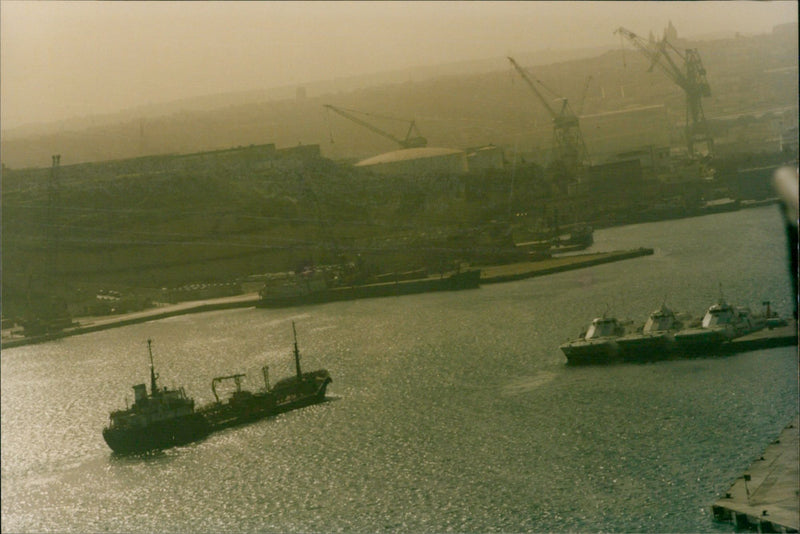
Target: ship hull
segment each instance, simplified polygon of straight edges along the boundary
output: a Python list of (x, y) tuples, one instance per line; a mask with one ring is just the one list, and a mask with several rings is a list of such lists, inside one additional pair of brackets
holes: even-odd
[(326, 388), (332, 381), (326, 371), (316, 371), (311, 373), (305, 373), (303, 381), (299, 386), (295, 383), (281, 392), (281, 381), (276, 385), (274, 390), (270, 392), (255, 394), (244, 401), (238, 402), (216, 403), (202, 407), (198, 411), (208, 422), (211, 432), (256, 421), (279, 414), (325, 401)]
[(273, 391), (257, 394), (242, 402), (214, 403), (200, 408), (191, 414), (166, 420), (153, 422), (143, 427), (104, 428), (103, 433), (104, 440), (115, 453), (124, 454), (134, 454), (166, 449), (176, 446), (185, 445), (202, 439), (214, 432), (227, 428), (254, 422), (271, 416), (301, 408), (324, 401), (327, 387), (332, 381), (327, 371), (321, 370), (303, 374), (303, 378), (299, 382), (294, 378), (278, 382)]
[(144, 427), (118, 428), (104, 428), (103, 437), (107, 444), (114, 452), (124, 454), (140, 453), (187, 444), (202, 439), (210, 434), (211, 427), (206, 419), (198, 413), (193, 413), (188, 415), (167, 420), (153, 422)]
[(681, 331), (675, 334), (676, 350), (679, 354), (686, 356), (707, 355), (719, 353), (722, 349), (723, 345), (733, 337), (728, 329), (710, 329), (698, 328)]
[(560, 347), (567, 359), (567, 363), (571, 365), (580, 365), (607, 364), (619, 361), (620, 352), (618, 343), (613, 339), (601, 339), (599, 340), (576, 341), (565, 344)]
[(619, 346), (623, 361), (630, 362), (643, 362), (656, 361), (668, 358), (673, 351), (675, 343), (674, 339), (671, 335), (663, 334), (636, 334), (620, 338), (617, 342)]

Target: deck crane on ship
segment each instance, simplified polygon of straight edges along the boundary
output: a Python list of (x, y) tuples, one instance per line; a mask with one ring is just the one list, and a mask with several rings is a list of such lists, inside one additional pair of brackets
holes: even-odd
[(553, 121), (554, 135), (553, 143), (557, 153), (557, 157), (571, 174), (575, 175), (587, 164), (588, 154), (581, 130), (578, 117), (571, 109), (566, 98), (561, 98), (561, 109), (556, 111), (538, 89), (528, 74), (512, 57), (507, 57), (512, 65), (536, 96), (547, 111)]
[[(343, 109), (326, 103), (324, 107), (364, 127), (377, 134), (389, 139), (397, 144), (404, 149), (426, 147), (427, 141), (420, 133), (416, 125), (414, 120), (408, 121), (391, 117), (381, 116), (363, 112)], [(382, 119), (409, 122), (409, 127), (404, 138), (401, 139), (393, 135), (354, 115), (354, 113), (358, 113), (371, 116)]]
[[(684, 54), (668, 41), (666, 35), (659, 42), (650, 44), (639, 36), (620, 26), (614, 33), (626, 37), (640, 53), (650, 60), (649, 73), (657, 64), (668, 77), (684, 90), (686, 97), (686, 111), (685, 132), (689, 158), (693, 158), (697, 155), (696, 144), (705, 144), (706, 151), (708, 156), (713, 156), (713, 139), (710, 133), (704, 114), (702, 104), (702, 98), (711, 96), (710, 87), (706, 78), (706, 72), (697, 49), (687, 48)], [(680, 58), (682, 66), (677, 63), (670, 55), (670, 50)]]

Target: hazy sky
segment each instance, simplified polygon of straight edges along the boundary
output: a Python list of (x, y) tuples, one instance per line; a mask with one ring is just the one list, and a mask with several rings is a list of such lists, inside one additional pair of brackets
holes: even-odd
[(416, 66), (525, 53), (548, 48), (576, 48), (619, 44), (612, 32), (619, 25), (646, 36), (650, 29), (659, 34), (671, 19), (682, 37), (735, 30), (747, 34), (769, 32), (775, 24), (798, 21), (796, 1), (658, 2), (360, 2), (42, 2), (0, 0), (0, 83), (3, 127), (115, 111), (139, 105), (223, 92), (271, 88)]

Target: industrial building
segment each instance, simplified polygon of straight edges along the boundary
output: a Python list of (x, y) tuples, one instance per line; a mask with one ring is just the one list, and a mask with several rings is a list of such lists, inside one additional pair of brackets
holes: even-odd
[(644, 146), (670, 146), (672, 130), (668, 119), (666, 107), (662, 105), (652, 105), (587, 115), (581, 117), (586, 143), (593, 158), (602, 160), (605, 156), (635, 147)]
[(501, 170), (504, 168), (504, 156), (502, 148), (494, 145), (487, 145), (480, 147), (467, 149), (467, 162), (470, 171)]

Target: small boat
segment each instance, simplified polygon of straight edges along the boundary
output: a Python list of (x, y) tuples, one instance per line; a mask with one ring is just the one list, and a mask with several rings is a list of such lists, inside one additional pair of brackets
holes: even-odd
[(625, 333), (625, 328), (616, 318), (604, 316), (595, 318), (585, 332), (581, 334), (579, 338), (561, 345), (560, 348), (567, 358), (567, 363), (577, 365), (610, 363), (620, 360), (620, 349), (618, 341)]
[(119, 453), (134, 453), (167, 448), (192, 442), (204, 438), (212, 431), (207, 419), (195, 409), (194, 400), (186, 396), (183, 388), (172, 389), (156, 387), (158, 375), (154, 369), (153, 358), (151, 345), (153, 341), (147, 340), (150, 357), (150, 391), (149, 395), (145, 384), (134, 385), (134, 404), (126, 409), (111, 411), (109, 425), (102, 430), (103, 438), (112, 450)]
[(672, 352), (675, 343), (674, 334), (683, 328), (683, 324), (676, 316), (664, 303), (660, 308), (652, 312), (649, 316), (641, 331), (623, 336), (617, 340), (624, 361), (653, 361), (666, 358)]

